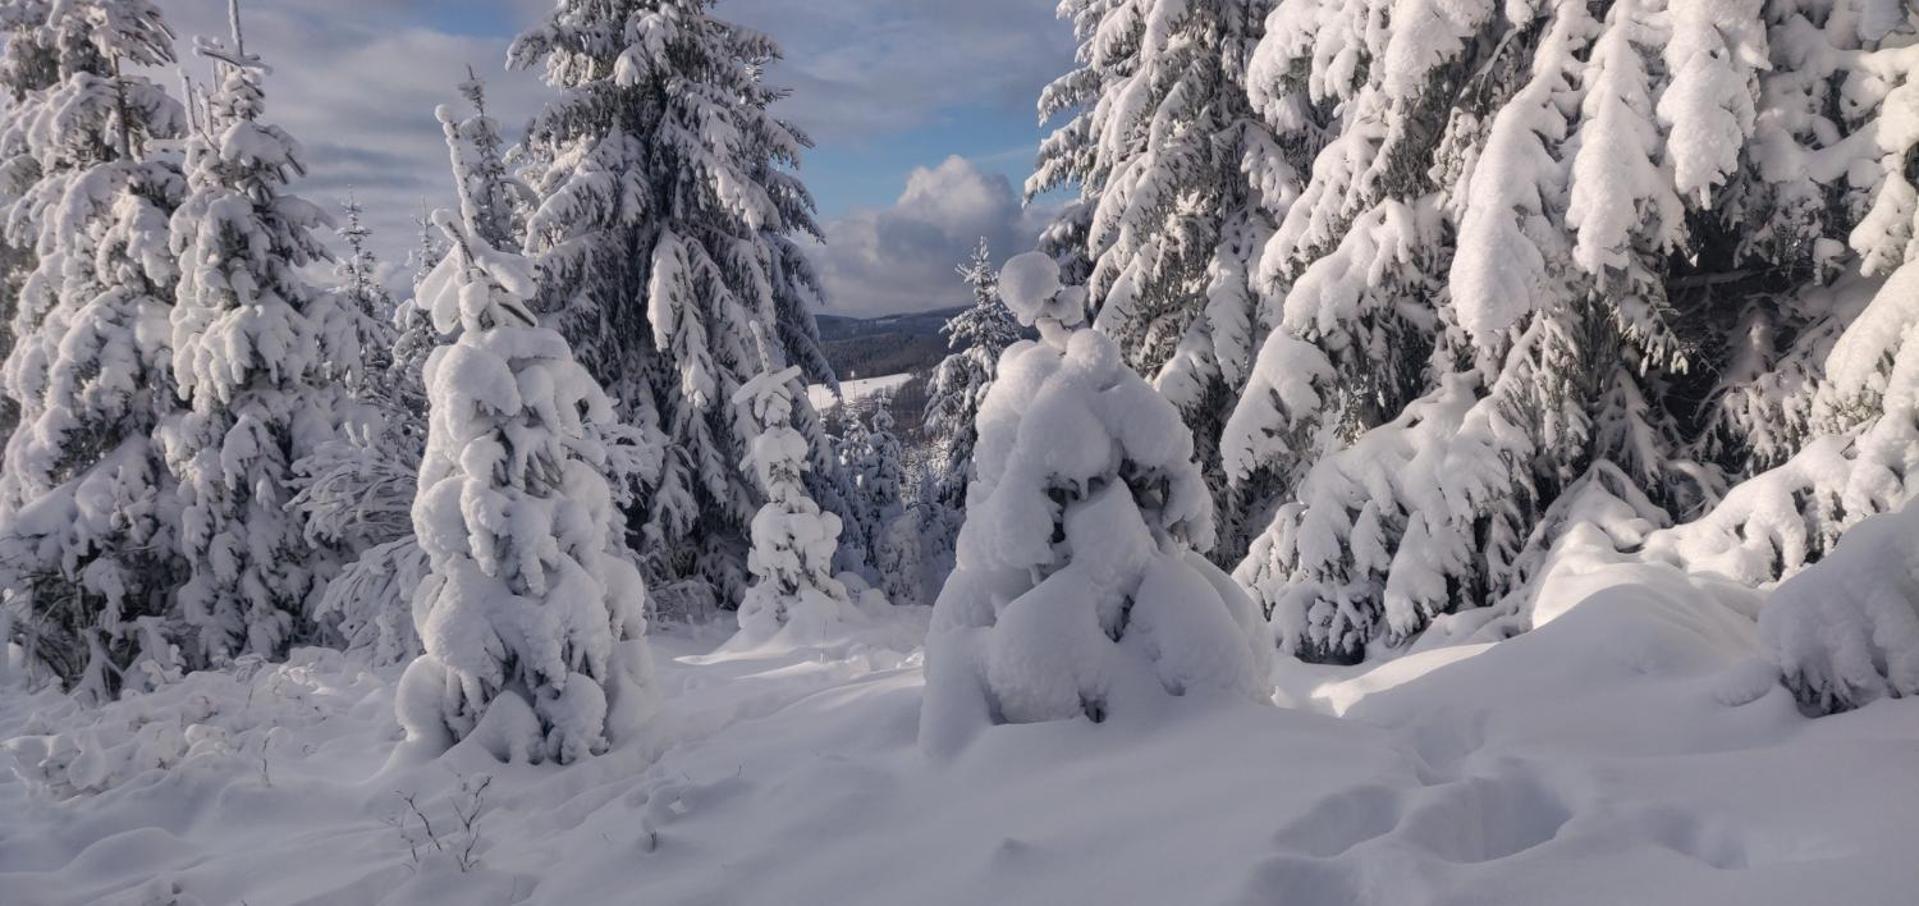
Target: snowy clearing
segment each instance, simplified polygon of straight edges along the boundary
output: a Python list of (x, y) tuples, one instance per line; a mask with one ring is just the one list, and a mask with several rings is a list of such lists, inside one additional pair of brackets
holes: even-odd
[(824, 384), (812, 384), (807, 387), (808, 400), (815, 409), (824, 412), (840, 405), (842, 401), (852, 403), (884, 393), (895, 391), (909, 383), (913, 377), (909, 372), (844, 381), (840, 382), (841, 397), (836, 399), (830, 387)]
[[(723, 629), (680, 628), (653, 636), (667, 706), (655, 738), (567, 768), (504, 766), (455, 755), (423, 765), (396, 760), (391, 673), (371, 673), (336, 653), (311, 650), (242, 680), (204, 673), (90, 716), (62, 698), (13, 694), (0, 700), (0, 730), (16, 760), (55, 732), (85, 751), (66, 775), (105, 791), (62, 800), (52, 786), (10, 775), (0, 786), (0, 886), (17, 905), (108, 904), (836, 903), (1441, 904), (1801, 902), (1909, 903), (1919, 877), (1909, 846), (1919, 835), (1919, 701), (1889, 699), (1848, 714), (1810, 721), (1755, 663), (1751, 620), (1694, 593), (1673, 573), (1621, 565), (1582, 580), (1598, 592), (1536, 631), (1502, 643), (1432, 649), (1365, 668), (1281, 666), (1282, 708), (1219, 700), (1144, 715), (994, 727), (949, 760), (929, 759), (916, 744), (925, 610), (906, 608), (827, 647), (722, 651)], [(481, 775), (489, 777), (469, 838), (456, 817)], [(440, 842), (429, 839), (401, 795), (412, 795)], [(166, 768), (113, 768), (118, 758), (165, 760)], [(158, 721), (168, 732), (129, 732), (135, 720)], [(196, 748), (181, 758), (176, 724)]]

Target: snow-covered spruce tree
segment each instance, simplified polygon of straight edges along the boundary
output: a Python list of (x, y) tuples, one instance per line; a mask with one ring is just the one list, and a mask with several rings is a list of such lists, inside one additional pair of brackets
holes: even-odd
[(749, 643), (764, 642), (777, 634), (799, 642), (821, 640), (832, 627), (861, 619), (846, 585), (832, 574), (842, 520), (838, 515), (823, 511), (810, 495), (804, 475), (812, 467), (808, 441), (793, 425), (798, 366), (779, 367), (765, 330), (755, 321), (749, 327), (761, 351), (762, 371), (734, 392), (732, 402), (756, 431), (740, 467), (756, 481), (766, 500), (751, 522), (752, 550), (747, 564), (753, 578), (738, 610), (741, 639)]
[[(33, 93), (52, 88), (60, 76), (56, 50), (46, 26), (49, 7), (45, 2), (0, 5), (0, 91), (4, 91), (6, 106), (0, 113), (0, 135), (9, 134), (25, 140), (24, 117), (34, 108), (26, 102)], [(36, 264), (30, 243), (16, 244), (0, 229), (0, 362), (13, 348), (15, 319), (23, 285)], [(19, 145), (0, 152), (6, 159), (19, 162), (17, 166), (0, 169), (0, 190), (8, 199), (20, 197), (39, 177), (38, 164)], [(19, 409), (14, 399), (0, 393), (0, 449), (3, 449), (19, 419)]]
[(956, 268), (971, 290), (974, 304), (950, 319), (942, 329), (952, 350), (932, 372), (923, 420), (932, 447), (914, 496), (920, 511), (920, 560), (932, 590), (941, 586), (950, 572), (972, 476), (978, 412), (997, 373), (998, 362), (1003, 351), (1021, 338), (1022, 329), (998, 296), (997, 278), (986, 243), (982, 238), (970, 258)]
[(448, 249), (444, 236), (433, 223), (430, 211), (423, 198), (417, 218), (413, 219), (417, 230), (415, 247), (408, 253), (406, 267), (412, 275), (412, 286), (416, 294), (420, 286), (446, 256)]
[[(1674, 282), (1714, 328), (1705, 337), (1717, 373), (1695, 448), (1742, 482), (1703, 518), (1648, 538), (1644, 555), (1756, 584), (1774, 581), (1819, 559), (1849, 526), (1874, 513), (1896, 509), (1913, 494), (1913, 358), (1905, 342), (1914, 319), (1914, 192), (1908, 180), (1919, 129), (1912, 14), (1894, 7), (1855, 8), (1810, 2), (1739, 8), (1751, 20), (1732, 26), (1676, 25), (1716, 68), (1760, 85), (1750, 113), (1740, 98), (1711, 107), (1729, 76), (1672, 80), (1660, 102), (1662, 123), (1687, 105), (1702, 106), (1715, 129), (1690, 140), (1707, 173), (1724, 175), (1710, 219), (1696, 213), (1688, 222), (1701, 257), (1733, 262)], [(1715, 44), (1768, 50), (1771, 64), (1756, 73)]]
[(505, 162), (504, 142), (497, 123), (487, 112), (484, 83), (469, 69), (469, 78), (457, 87), (461, 97), (473, 108), (473, 115), (459, 119), (444, 105), (436, 111), (446, 136), (463, 215), (494, 248), (516, 248), (524, 242), (526, 211), (532, 200), (526, 187), (509, 173)]
[(167, 220), (186, 189), (177, 165), (153, 153), (155, 143), (177, 138), (186, 127), (183, 108), (160, 86), (127, 70), (172, 62), (172, 38), (157, 8), (144, 0), (101, 0), (61, 4), (11, 4), (6, 11), (10, 34), (3, 77), (12, 99), (0, 141), (7, 247), (30, 252), (31, 267), (21, 284), (12, 326), (17, 337), (0, 378), (21, 416), (0, 471), (0, 582), (12, 632), (31, 661), (76, 692), (99, 699), (141, 686), (178, 667), (177, 630), (169, 607), (182, 570), (173, 550), (179, 518), (169, 475), (151, 432), (178, 410), (170, 368), (172, 347), (166, 326), (178, 270), (168, 247)]
[[(311, 615), (324, 635), (383, 664), (403, 661), (419, 652), (408, 603), (427, 566), (414, 537), (410, 515), (426, 433), (424, 394), (419, 364), (400, 362), (401, 336), (398, 307), (381, 282), (359, 203), (349, 198), (338, 233), (348, 252), (336, 265), (342, 307), (354, 318), (355, 340), (362, 352), (357, 371), (340, 375), (346, 394), (341, 436), (325, 442), (294, 464), (296, 494), (289, 504), (303, 518), (305, 535), (313, 545), (337, 548), (350, 560), (327, 584)], [(413, 324), (410, 330), (430, 333), (430, 325)], [(414, 348), (432, 338), (408, 337)]]
[[(352, 411), (345, 420), (345, 436), (330, 442), (296, 467), (303, 477), (293, 506), (309, 515), (307, 531), (317, 543), (346, 543), (355, 554), (412, 534), (411, 511), (420, 457), (425, 445), (424, 363), (441, 339), (422, 298), (402, 309), (380, 283), (359, 204), (350, 200), (345, 207), (345, 224), (338, 231), (349, 254), (336, 266), (341, 302), (353, 320), (356, 347), (363, 350), (358, 372), (342, 375)], [(485, 111), (484, 88), (472, 77), (458, 88), (475, 112), (462, 120), (444, 105), (436, 111), (445, 133), (462, 221), (471, 224), (491, 248), (518, 248), (520, 194), (504, 166), (497, 127)], [(437, 243), (422, 241), (420, 254), (444, 256), (444, 231), (431, 227), (442, 238)], [(429, 289), (431, 274), (416, 284), (416, 295)]]
[(347, 255), (338, 261), (335, 268), (341, 305), (351, 315), (354, 341), (361, 354), (356, 362), (336, 363), (334, 367), (360, 366), (358, 372), (343, 372), (348, 392), (357, 401), (376, 403), (392, 399), (391, 382), (392, 348), (397, 340), (396, 302), (381, 280), (378, 261), (370, 246), (372, 231), (364, 222), (364, 207), (350, 195), (342, 204), (343, 222), (336, 232), (346, 247)]
[(191, 574), (177, 601), (197, 633), (196, 662), (213, 664), (245, 653), (273, 657), (310, 632), (309, 607), (340, 554), (311, 545), (289, 503), (295, 493), (293, 464), (337, 437), (345, 390), (331, 376), (359, 372), (354, 314), (337, 295), (316, 289), (300, 271), (328, 254), (312, 231), (330, 224), (323, 210), (286, 191), (291, 180), (304, 173), (301, 148), (282, 128), (265, 122), (264, 65), (244, 49), (235, 0), (232, 47), (201, 38), (200, 51), (214, 60), (218, 76), (186, 146), (187, 196), (171, 220), (171, 245), (182, 270), (172, 319), (175, 377), (191, 411), (160, 429), (169, 465), (178, 480), (183, 513), (180, 544)]
[[(1222, 520), (1236, 526), (1239, 508), (1227, 493), (1217, 444), (1265, 330), (1252, 283), (1253, 263), (1300, 181), (1292, 161), (1253, 108), (1242, 83), (1272, 0), (1063, 0), (1058, 14), (1072, 21), (1079, 40), (1078, 67), (1047, 87), (1039, 102), (1042, 120), (1070, 110), (1072, 116), (1041, 145), (1038, 168), (1026, 186), (1028, 196), (1076, 184), (1080, 202), (1064, 212), (1047, 245), (1083, 242), (1068, 258), (1084, 258), (1096, 326), (1113, 337), (1129, 363), (1179, 406), (1192, 432)], [(1218, 555), (1232, 560), (1241, 532), (1233, 529)]]
[[(864, 417), (867, 421), (852, 463), (845, 462), (857, 497), (848, 511), (861, 522), (860, 533), (871, 547), (871, 565), (885, 594), (894, 604), (919, 604), (922, 596), (919, 510), (906, 500), (906, 455), (896, 434), (888, 400), (882, 400)], [(850, 413), (849, 418), (860, 419), (859, 413)]]
[[(795, 239), (816, 234), (811, 197), (792, 170), (808, 140), (768, 110), (782, 92), (763, 83), (764, 68), (779, 52), (770, 38), (710, 16), (707, 0), (563, 0), (544, 22), (515, 41), (510, 61), (521, 68), (541, 67), (558, 96), (531, 123), (522, 148), (532, 165), (523, 173), (539, 200), (528, 219), (527, 249), (543, 271), (541, 311), (573, 341), (580, 356), (636, 424), (657, 424), (669, 439), (667, 465), (633, 512), (659, 593), (737, 601), (746, 579), (747, 527), (760, 500), (737, 467), (752, 429), (726, 401), (760, 369), (746, 326), (754, 321), (767, 326), (778, 365), (797, 364), (811, 380), (830, 380), (811, 313), (818, 300), (818, 281)], [(810, 443), (816, 473), (833, 469), (830, 448), (810, 405), (795, 399), (795, 424)]]
[(1445, 317), (1444, 260), (1450, 249), (1441, 202), (1446, 176), (1462, 167), (1489, 108), (1501, 101), (1534, 36), (1523, 29), (1504, 42), (1493, 42), (1491, 7), (1446, 7), (1420, 2), (1392, 11), (1393, 29), (1370, 27), (1366, 17), (1386, 14), (1382, 5), (1305, 2), (1274, 5), (1246, 72), (1248, 95), (1272, 136), (1276, 152), (1255, 183), (1278, 219), (1250, 278), (1260, 297), (1256, 325), (1268, 331), (1221, 439), (1222, 467), (1236, 520), (1226, 525), (1226, 551), (1243, 551), (1320, 457), (1370, 428), (1389, 422), (1455, 364), (1456, 331)]
[(922, 497), (952, 515), (951, 521), (954, 531), (965, 506), (977, 436), (977, 414), (995, 376), (1000, 355), (1021, 337), (1021, 329), (1010, 311), (999, 298), (997, 278), (985, 240), (981, 239), (969, 259), (958, 266), (958, 273), (971, 289), (973, 304), (948, 320), (942, 329), (952, 350), (934, 370), (924, 416), (927, 432), (936, 439), (938, 450), (931, 475), (932, 485)]
[(530, 306), (539, 290), (533, 266), (523, 256), (488, 246), (470, 212), (462, 220), (444, 211), (435, 216), (453, 246), (428, 303), (435, 326), (452, 341), (435, 351), (427, 366), (431, 425), (413, 513), (415, 531), (432, 571), (419, 588), (412, 611), (426, 651), (407, 668), (396, 701), (410, 738), (435, 749), (469, 738), (501, 760), (574, 761), (637, 733), (655, 705), (646, 631), (646, 589), (624, 543), (603, 430), (614, 426), (612, 403), (556, 330), (539, 326)]
[(1103, 332), (1083, 328), (1085, 291), (1061, 287), (1057, 263), (1037, 251), (1010, 260), (1001, 275), (1001, 293), (1024, 325), (1038, 327), (1042, 338), (1010, 347), (980, 415), (976, 481), (960, 538), (958, 564), (936, 601), (927, 649), (928, 682), (919, 738), (933, 752), (950, 752), (991, 723), (1120, 717), (1142, 709), (1148, 696), (1210, 692), (1252, 698), (1265, 696), (1272, 640), (1248, 595), (1201, 555), (1213, 541), (1211, 503), (1178, 411), (1123, 362), (1116, 343)]
[[(1540, 38), (1538, 24), (1500, 22), (1490, 6), (1446, 7), (1418, 2), (1393, 11), (1394, 29), (1368, 28), (1374, 5), (1283, 3), (1273, 9), (1247, 74), (1248, 93), (1289, 160), (1310, 159), (1310, 173), (1263, 250), (1255, 279), (1270, 332), (1222, 438), (1222, 460), (1246, 530), (1266, 526), (1235, 573), (1276, 619), (1286, 648), (1310, 659), (1351, 659), (1382, 624), (1385, 574), (1405, 513), (1388, 484), (1414, 456), (1405, 428), (1437, 440), (1433, 414), (1456, 427), (1477, 391), (1441, 383), (1441, 376), (1463, 365), (1465, 340), (1447, 306), (1446, 261), (1451, 252), (1444, 204), (1446, 183), (1472, 160), (1491, 116), (1528, 76), (1527, 57)], [(1403, 419), (1390, 436), (1369, 443), (1364, 434)], [(1408, 407), (1424, 393), (1437, 393), (1421, 416)]]

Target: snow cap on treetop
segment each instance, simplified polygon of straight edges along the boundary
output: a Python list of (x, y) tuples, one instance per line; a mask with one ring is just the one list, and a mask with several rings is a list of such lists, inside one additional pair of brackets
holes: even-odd
[(999, 280), (1000, 297), (1014, 313), (1022, 325), (1030, 327), (1042, 319), (1053, 319), (1066, 328), (1083, 323), (1085, 290), (1080, 287), (1063, 287), (1058, 263), (1046, 254), (1035, 251), (1015, 256), (1003, 266)]

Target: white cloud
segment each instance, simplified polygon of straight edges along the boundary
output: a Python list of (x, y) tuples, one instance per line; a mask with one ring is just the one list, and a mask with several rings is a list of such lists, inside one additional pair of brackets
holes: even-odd
[(861, 316), (938, 308), (966, 302), (968, 293), (953, 271), (981, 237), (986, 238), (996, 262), (1031, 247), (1044, 223), (1047, 211), (1022, 207), (1012, 184), (1002, 175), (987, 172), (969, 160), (954, 155), (933, 168), (917, 168), (909, 174), (904, 191), (892, 206), (882, 209), (857, 209), (824, 225), (826, 244), (812, 251), (827, 291), (829, 312)]

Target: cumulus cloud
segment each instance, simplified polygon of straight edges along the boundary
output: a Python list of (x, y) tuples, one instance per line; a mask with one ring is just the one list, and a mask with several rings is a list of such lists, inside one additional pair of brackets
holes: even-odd
[(891, 207), (856, 209), (824, 225), (826, 244), (813, 252), (825, 286), (829, 313), (863, 316), (932, 309), (965, 303), (969, 295), (953, 270), (984, 236), (996, 262), (1031, 247), (1049, 212), (1021, 206), (1015, 189), (1004, 175), (988, 172), (966, 159), (954, 155), (933, 168), (918, 167), (909, 174), (904, 191)]

